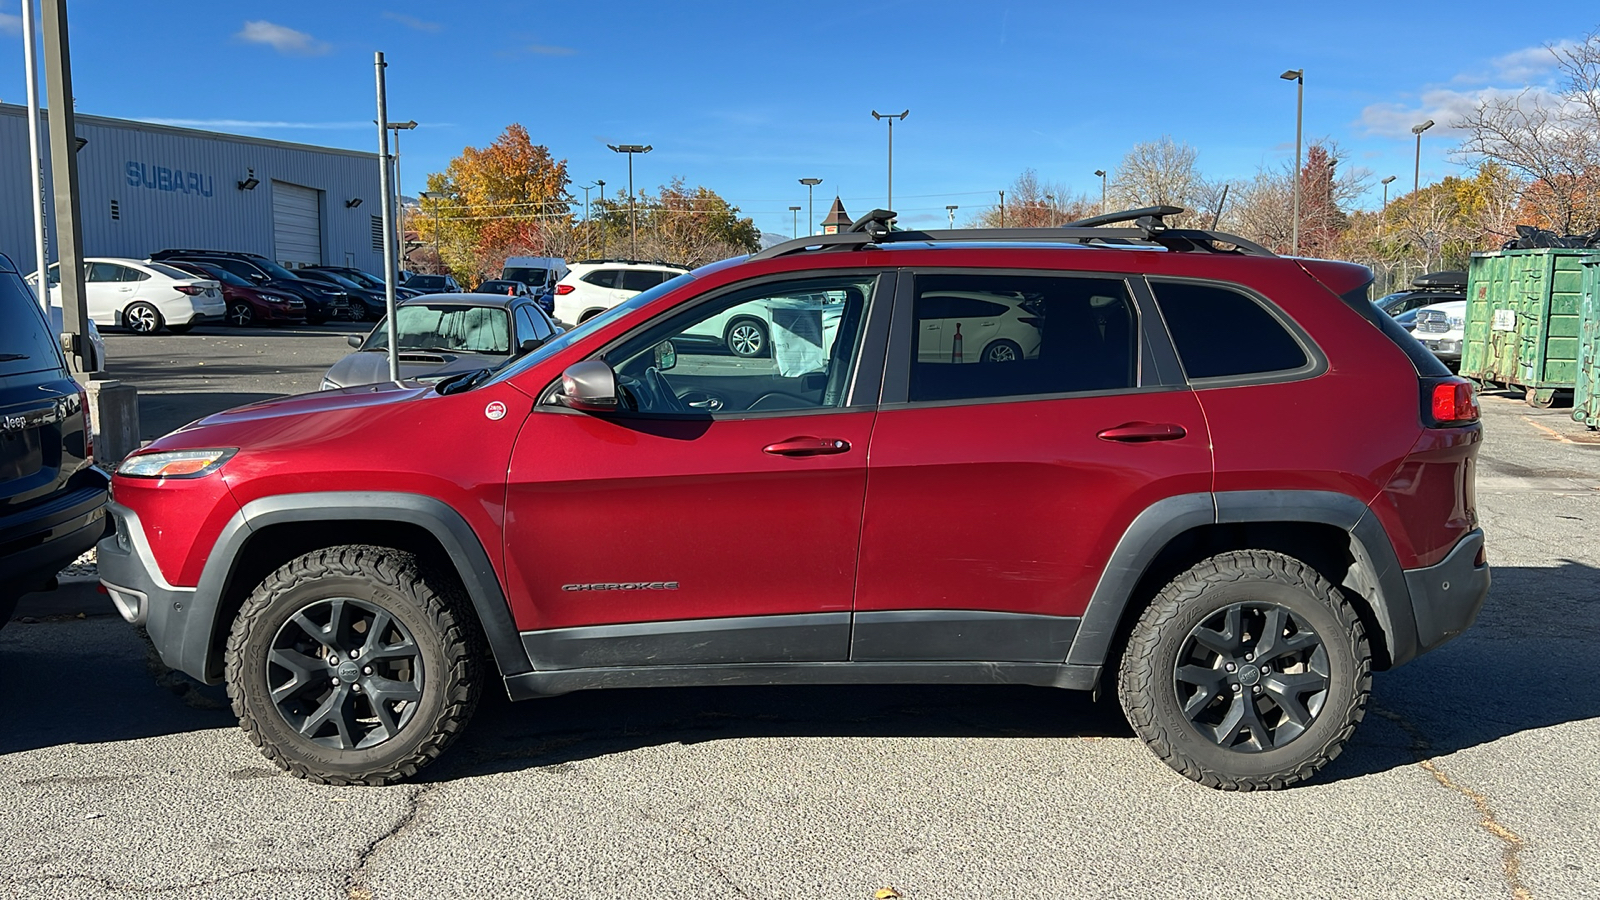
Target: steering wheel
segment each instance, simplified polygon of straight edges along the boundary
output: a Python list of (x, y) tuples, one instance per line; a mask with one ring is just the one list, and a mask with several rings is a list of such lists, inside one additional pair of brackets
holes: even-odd
[(619, 378), (619, 385), (633, 393), (636, 399), (635, 411), (652, 412), (688, 413), (693, 411), (673, 391), (658, 368), (652, 366), (644, 370), (642, 379), (636, 379), (626, 376)]

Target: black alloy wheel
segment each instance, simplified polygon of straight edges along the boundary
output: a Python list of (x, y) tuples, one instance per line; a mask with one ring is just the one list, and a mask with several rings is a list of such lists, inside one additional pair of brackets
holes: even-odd
[(231, 324), (240, 327), (247, 327), (254, 323), (254, 311), (247, 302), (235, 302), (228, 305), (227, 319)]
[(1221, 748), (1253, 753), (1283, 746), (1304, 734), (1320, 713), (1327, 698), (1329, 683), (1328, 650), (1311, 625), (1281, 606), (1261, 603), (1237, 603), (1217, 612), (1191, 630), (1179, 652), (1172, 680), (1185, 716), (1197, 731)]

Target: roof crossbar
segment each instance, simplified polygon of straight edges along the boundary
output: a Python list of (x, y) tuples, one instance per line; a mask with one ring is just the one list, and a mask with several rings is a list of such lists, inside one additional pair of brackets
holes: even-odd
[[(810, 236), (781, 243), (755, 254), (751, 259), (768, 259), (800, 253), (813, 248), (819, 251), (879, 247), (896, 243), (1019, 242), (1077, 243), (1086, 245), (1162, 247), (1171, 252), (1232, 253), (1249, 256), (1273, 257), (1277, 255), (1253, 241), (1218, 231), (1170, 228), (1163, 219), (1184, 212), (1181, 207), (1159, 206), (1110, 213), (1056, 227), (1020, 228), (989, 228), (941, 230), (891, 230), (889, 224), (895, 213), (876, 209), (860, 217), (848, 232)], [(1130, 227), (1105, 227), (1132, 222)], [(1233, 250), (1222, 250), (1219, 244), (1232, 246)]]

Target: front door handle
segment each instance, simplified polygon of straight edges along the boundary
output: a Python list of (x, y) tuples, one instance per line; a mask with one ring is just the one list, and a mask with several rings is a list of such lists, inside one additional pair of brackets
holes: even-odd
[(1186, 436), (1187, 432), (1182, 426), (1168, 423), (1155, 424), (1140, 422), (1133, 422), (1100, 431), (1096, 436), (1103, 440), (1130, 443), (1177, 440)]
[(767, 445), (762, 451), (770, 454), (795, 457), (801, 457), (838, 454), (848, 452), (851, 447), (850, 442), (840, 439), (805, 437), (796, 437)]

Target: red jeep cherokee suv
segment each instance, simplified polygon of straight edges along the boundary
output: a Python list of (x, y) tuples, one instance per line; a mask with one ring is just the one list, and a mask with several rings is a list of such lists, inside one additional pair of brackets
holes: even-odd
[[(1148, 208), (1051, 229), (895, 232), (878, 210), (844, 234), (806, 238), (694, 271), (641, 294), (505, 366), (430, 384), (388, 383), (261, 402), (215, 415), (164, 437), (121, 465), (114, 480), (114, 533), (98, 546), (102, 579), (128, 620), (143, 624), (168, 665), (227, 688), (245, 733), (279, 766), (314, 781), (377, 784), (411, 776), (459, 735), (493, 671), (515, 699), (604, 687), (801, 683), (1016, 683), (1117, 692), (1132, 728), (1175, 770), (1210, 787), (1278, 788), (1308, 778), (1338, 754), (1364, 713), (1372, 675), (1450, 640), (1473, 622), (1490, 585), (1474, 501), (1473, 462), (1481, 436), (1473, 392), (1367, 300), (1370, 272), (1353, 264), (1281, 258), (1240, 238), (1166, 226), (1175, 208)], [(758, 320), (770, 339), (764, 356), (732, 354), (723, 327), (736, 316)]]

